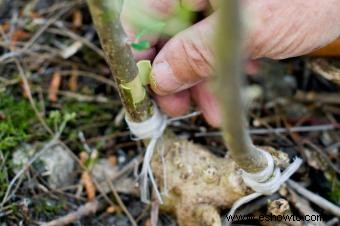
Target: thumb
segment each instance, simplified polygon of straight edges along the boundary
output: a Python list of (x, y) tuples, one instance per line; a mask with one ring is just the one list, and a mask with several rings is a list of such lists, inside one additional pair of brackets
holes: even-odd
[(194, 85), (208, 77), (212, 74), (212, 65), (213, 61), (212, 42), (214, 25), (213, 24), (215, 15), (210, 16), (173, 37), (160, 51), (154, 60), (152, 72), (152, 88), (158, 95), (167, 95), (175, 93), (188, 88)]

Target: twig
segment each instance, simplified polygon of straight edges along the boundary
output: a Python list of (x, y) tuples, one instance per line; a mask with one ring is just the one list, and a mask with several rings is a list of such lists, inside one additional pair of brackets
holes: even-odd
[(53, 135), (53, 132), (49, 127), (42, 116), (41, 115), (37, 108), (31, 92), (27, 78), (25, 72), (22, 67), (18, 59), (14, 57), (16, 65), (19, 71), (20, 76), (22, 80), (24, 87), (24, 88), (27, 92), (29, 101), (33, 110), (34, 111), (37, 118), (40, 122), (46, 131), (51, 135)]
[(278, 193), (274, 193), (273, 195), (262, 197), (246, 205), (241, 208), (235, 213), (238, 215), (247, 215), (252, 213), (258, 210), (264, 206), (268, 203), (268, 200), (275, 200), (281, 197), (280, 196)]
[(308, 140), (304, 140), (306, 141), (302, 142), (306, 144), (315, 150), (319, 155), (322, 160), (325, 161), (328, 166), (329, 167), (336, 172), (340, 174), (340, 170), (328, 157), (325, 153), (325, 152), (320, 149), (319, 147)]
[[(339, 130), (340, 126), (331, 124), (327, 124), (323, 125), (305, 126), (296, 127), (286, 128), (279, 127), (281, 128), (255, 129), (250, 129), (248, 130), (249, 134), (259, 135), (272, 134), (276, 134), (294, 132), (301, 132), (299, 133), (308, 132), (314, 132), (332, 130)], [(205, 132), (197, 133), (196, 132), (195, 137), (214, 136), (222, 136), (222, 132), (216, 131), (218, 132)]]
[[(49, 14), (52, 14), (59, 10), (60, 10), (66, 7), (68, 5), (65, 5), (65, 0), (64, 2), (60, 1), (61, 2), (54, 2), (56, 3), (51, 6), (52, 7), (41, 9), (40, 8), (39, 13), (41, 16)], [(80, 6), (84, 3), (86, 2), (83, 0), (75, 0), (69, 3), (72, 4), (76, 4)]]
[[(308, 215), (312, 216), (310, 215), (320, 216), (320, 214), (313, 209), (312, 208), (307, 200), (300, 196), (292, 189), (288, 187), (287, 186), (287, 191), (283, 192), (281, 192), (281, 195), (287, 198), (294, 206), (300, 213), (301, 214), (305, 216)], [(317, 225), (321, 226), (325, 226), (325, 225), (322, 219), (318, 219), (317, 221)]]
[[(25, 91), (26, 89), (28, 96), (28, 98), (29, 100), (33, 110), (35, 113), (38, 119), (43, 126), (50, 135), (53, 135), (53, 133), (51, 129), (48, 126), (45, 121), (41, 116), (36, 106), (32, 96), (27, 78), (24, 70), (19, 60), (15, 57), (14, 56), (14, 60), (19, 72), (19, 74), (23, 83)], [(0, 32), (3, 37), (5, 40), (9, 41), (8, 37), (6, 35), (0, 27)]]
[(135, 220), (131, 214), (128, 210), (125, 205), (122, 201), (119, 195), (116, 190), (112, 184), (108, 179), (107, 182), (107, 183), (109, 186), (118, 204), (124, 212), (133, 226), (137, 226), (137, 224)]
[(307, 65), (311, 70), (320, 75), (326, 79), (329, 80), (338, 84), (340, 84), (340, 69), (330, 64), (327, 60), (320, 58), (319, 59), (313, 60), (308, 64)]
[(9, 184), (3, 199), (0, 205), (0, 210), (2, 209), (4, 204), (10, 199), (12, 195), (9, 193), (12, 191), (12, 187), (16, 185), (18, 187), (16, 184), (17, 180), (21, 178), (21, 177), (33, 163), (34, 162), (46, 151), (58, 143), (59, 136), (55, 136), (52, 140), (45, 145), (39, 152), (26, 163), (23, 167), (15, 176), (11, 181), (10, 184)]
[(338, 225), (339, 221), (339, 218), (335, 217), (334, 218), (326, 222), (326, 225), (329, 226)]
[(98, 95), (99, 96), (94, 96), (86, 95), (74, 92), (66, 91), (62, 90), (58, 90), (57, 93), (59, 95), (76, 100), (79, 102), (89, 102), (100, 103), (104, 103), (117, 104), (117, 102), (110, 99), (104, 96)]
[(294, 97), (295, 100), (303, 102), (314, 102), (312, 103), (319, 102), (325, 104), (340, 104), (340, 97), (339, 93), (325, 93), (307, 92), (298, 91)]
[[(81, 76), (86, 77), (91, 79), (96, 80), (112, 87), (116, 88), (116, 87), (115, 83), (111, 80), (102, 76), (101, 75), (86, 71), (77, 70), (78, 75)], [(62, 76), (68, 76), (72, 75), (72, 70), (62, 70), (60, 72)]]
[(151, 206), (151, 226), (156, 226), (158, 225), (159, 215), (159, 206), (160, 204), (158, 202), (154, 201), (152, 201)]
[(87, 34), (87, 37), (84, 38), (62, 26), (57, 26), (61, 29), (57, 29), (53, 28), (48, 29), (49, 32), (55, 34), (66, 36), (86, 46), (92, 50), (105, 60), (105, 56), (102, 50), (92, 43), (91, 41), (93, 34), (92, 32)]
[(317, 205), (326, 210), (330, 212), (338, 217), (340, 217), (340, 208), (334, 204), (310, 191), (305, 188), (292, 180), (288, 180), (287, 182), (289, 186), (302, 195), (307, 199)]
[(51, 221), (46, 223), (41, 224), (41, 226), (61, 226), (70, 224), (80, 219), (85, 216), (96, 213), (99, 208), (100, 208), (99, 201), (95, 200), (94, 201), (86, 203), (85, 205), (81, 206), (74, 212), (70, 213), (67, 215)]
[(25, 45), (23, 49), (23, 51), (29, 49), (35, 42), (46, 29), (55, 22), (63, 15), (72, 7), (75, 5), (74, 2), (72, 5), (71, 3), (69, 7), (66, 7), (60, 10), (54, 17), (49, 19), (33, 36)]

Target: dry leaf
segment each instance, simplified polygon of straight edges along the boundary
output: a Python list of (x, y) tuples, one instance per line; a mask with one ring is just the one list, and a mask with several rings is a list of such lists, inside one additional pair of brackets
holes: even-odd
[(11, 37), (11, 43), (14, 47), (18, 41), (20, 41), (28, 39), (30, 37), (30, 33), (27, 32), (21, 29), (17, 29), (19, 30), (14, 31)]
[(71, 76), (69, 80), (69, 87), (70, 91), (74, 92), (77, 91), (78, 83), (78, 68), (75, 64), (74, 66), (72, 66)]
[(57, 95), (60, 87), (61, 81), (61, 75), (59, 70), (58, 70), (53, 74), (48, 91), (48, 99), (53, 102), (56, 102), (58, 99)]

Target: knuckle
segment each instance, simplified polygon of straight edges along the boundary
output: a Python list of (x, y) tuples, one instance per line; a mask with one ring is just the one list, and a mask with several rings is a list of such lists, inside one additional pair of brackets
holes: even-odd
[(208, 1), (206, 0), (182, 0), (185, 6), (186, 6), (193, 10), (202, 10), (207, 7)]
[(164, 15), (162, 16), (167, 16), (171, 14), (179, 3), (178, 0), (147, 0), (148, 2), (148, 7), (150, 7), (154, 13)]
[(212, 69), (212, 54), (211, 50), (207, 48), (207, 47), (201, 40), (201, 39), (194, 38), (192, 39), (186, 39), (181, 41), (182, 48), (184, 52), (184, 56), (186, 56), (186, 60), (189, 66), (196, 75), (201, 78), (205, 78), (211, 75)]

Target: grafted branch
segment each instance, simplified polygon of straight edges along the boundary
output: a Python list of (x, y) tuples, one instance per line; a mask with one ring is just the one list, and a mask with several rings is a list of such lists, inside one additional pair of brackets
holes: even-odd
[(137, 76), (138, 70), (130, 49), (127, 42), (127, 38), (120, 22), (120, 13), (122, 1), (118, 0), (88, 0), (88, 5), (105, 54), (107, 62), (109, 65), (118, 89), (121, 99), (130, 119), (137, 122), (143, 121), (151, 116), (152, 107), (151, 102), (139, 77)]

